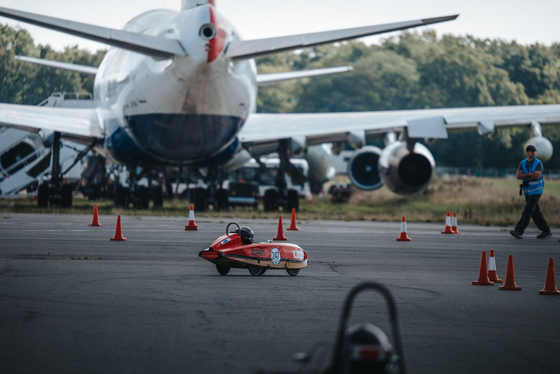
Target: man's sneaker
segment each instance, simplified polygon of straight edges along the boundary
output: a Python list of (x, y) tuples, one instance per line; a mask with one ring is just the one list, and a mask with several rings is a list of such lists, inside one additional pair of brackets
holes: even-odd
[(512, 230), (511, 229), (510, 234), (513, 236), (518, 239), (523, 239), (522, 233), (520, 233), (514, 230)]
[(543, 232), (535, 238), (540, 239), (547, 239), (551, 237), (552, 236), (551, 232)]

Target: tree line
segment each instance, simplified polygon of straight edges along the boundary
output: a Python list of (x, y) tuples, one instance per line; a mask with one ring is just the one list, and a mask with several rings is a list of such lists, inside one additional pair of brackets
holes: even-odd
[[(366, 45), (358, 40), (263, 57), (256, 60), (259, 74), (348, 65), (355, 67), (353, 71), (341, 74), (288, 81), (260, 88), (257, 101), (258, 111), (270, 113), (365, 111), (508, 105), (560, 104), (560, 44), (556, 43), (549, 47), (539, 44), (525, 45), (498, 39), (481, 39), (470, 36), (438, 35), (432, 29), (421, 32), (404, 32), (385, 39), (378, 45)], [(27, 31), (0, 25), (0, 102), (27, 104), (37, 104), (56, 91), (93, 91), (93, 77), (16, 61), (13, 56), (22, 55), (98, 67), (107, 51), (101, 50), (94, 53), (69, 46), (62, 52), (55, 51), (49, 46), (35, 45)], [(449, 139), (428, 145), (439, 165), (473, 167), (516, 167), (523, 156), (523, 145), (529, 138), (529, 130), (525, 128), (500, 130), (499, 139), (491, 140), (472, 132), (450, 134)], [(557, 152), (545, 167), (560, 168), (560, 130), (555, 126), (543, 126), (543, 135), (550, 139)], [(370, 142), (381, 146), (381, 140), (375, 139)]]

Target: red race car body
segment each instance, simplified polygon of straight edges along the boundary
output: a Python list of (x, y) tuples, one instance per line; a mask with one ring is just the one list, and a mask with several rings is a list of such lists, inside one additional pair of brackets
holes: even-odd
[(307, 266), (307, 253), (298, 245), (286, 243), (259, 243), (243, 244), (239, 229), (234, 233), (229, 233), (221, 236), (212, 243), (210, 247), (200, 252), (199, 256), (215, 264), (219, 273), (226, 276), (231, 268), (248, 268), (252, 275), (262, 275), (266, 271), (270, 269), (285, 269), (290, 275), (294, 276), (298, 274), (299, 270)]

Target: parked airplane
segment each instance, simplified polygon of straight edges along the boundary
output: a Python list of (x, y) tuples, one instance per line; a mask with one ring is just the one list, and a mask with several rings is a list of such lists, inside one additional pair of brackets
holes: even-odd
[[(97, 107), (93, 109), (69, 109), (0, 104), (0, 124), (42, 133), (43, 138), (53, 137), (55, 151), (60, 137), (82, 143), (115, 162), (128, 166), (130, 173), (130, 189), (125, 200), (140, 205), (135, 185), (139, 178), (166, 166), (186, 167), (199, 173), (208, 182), (209, 190), (196, 190), (207, 197), (203, 210), (209, 202), (216, 207), (228, 197), (218, 187), (226, 171), (240, 167), (248, 160), (272, 152), (278, 152), (282, 169), (296, 181), (303, 178), (287, 159), (302, 153), (309, 163), (310, 175), (317, 181), (324, 179), (329, 168), (322, 144), (348, 142), (357, 150), (349, 163), (349, 176), (358, 189), (373, 190), (384, 184), (398, 194), (413, 194), (423, 190), (431, 177), (435, 162), (428, 149), (416, 140), (446, 138), (448, 131), (476, 129), (483, 135), (494, 135), (500, 126), (531, 125), (535, 136), (540, 135), (540, 123), (560, 123), (560, 105), (446, 109), (349, 113), (291, 114), (256, 114), (257, 86), (289, 79), (348, 71), (349, 67), (261, 75), (257, 75), (253, 58), (261, 56), (452, 20), (456, 15), (380, 25), (255, 40), (242, 40), (238, 32), (218, 11), (213, 0), (183, 0), (181, 11), (155, 10), (140, 15), (128, 23), (123, 30), (114, 30), (0, 7), (0, 15), (103, 43), (112, 46), (98, 69), (89, 67), (24, 57), (20, 60), (96, 76), (94, 92)], [(278, 173), (277, 188), (265, 196), (266, 206), (288, 205), (290, 199), (297, 198), (286, 189), (283, 173)], [(366, 136), (385, 136), (387, 147), (383, 150), (365, 145)], [(549, 141), (540, 136), (532, 141), (543, 156), (545, 148), (553, 152)]]

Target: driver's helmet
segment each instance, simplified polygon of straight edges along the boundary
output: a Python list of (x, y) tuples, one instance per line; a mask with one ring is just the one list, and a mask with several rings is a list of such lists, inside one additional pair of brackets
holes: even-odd
[(254, 234), (252, 229), (246, 226), (244, 226), (240, 228), (240, 232), (239, 234), (241, 238), (242, 244), (252, 244), (253, 242), (253, 240)]
[(386, 334), (379, 328), (368, 323), (364, 325), (357, 325), (350, 328), (346, 332), (349, 342), (349, 354), (351, 369), (351, 373), (383, 373), (391, 367), (387, 365), (392, 364), (393, 348)]

